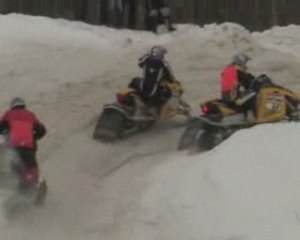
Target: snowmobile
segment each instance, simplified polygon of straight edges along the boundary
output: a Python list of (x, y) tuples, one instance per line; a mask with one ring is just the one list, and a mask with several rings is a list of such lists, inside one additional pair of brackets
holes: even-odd
[[(102, 140), (106, 142), (112, 141), (123, 138), (131, 134), (142, 131), (147, 129), (160, 119), (167, 120), (179, 115), (189, 116), (191, 108), (182, 98), (183, 89), (179, 82), (175, 81), (173, 83), (165, 82), (166, 86), (171, 90), (172, 96), (165, 101), (163, 105), (159, 109), (145, 105), (137, 93), (136, 89), (129, 87), (123, 89), (117, 92), (116, 97), (116, 101), (112, 103), (104, 105), (103, 109), (97, 121), (95, 129), (94, 128), (93, 138)], [(141, 111), (141, 105), (145, 109), (144, 111)]]
[(46, 180), (39, 175), (36, 170), (31, 169), (27, 169), (24, 167), (16, 153), (13, 149), (7, 148), (7, 146), (1, 146), (1, 152), (6, 151), (10, 157), (9, 162), (9, 172), (6, 177), (10, 182), (9, 186), (9, 190), (10, 196), (4, 201), (4, 210), (5, 208), (7, 218), (11, 219), (18, 216), (25, 211), (35, 206), (38, 207), (44, 204), (48, 189), (47, 185)]
[(269, 77), (265, 75), (261, 75), (253, 81), (251, 88), (240, 100), (251, 103), (251, 109), (240, 108), (235, 104), (225, 102), (219, 99), (214, 99), (200, 104), (202, 114), (191, 118), (186, 127), (179, 141), (177, 148), (179, 150), (192, 150), (199, 152), (210, 150), (227, 139), (238, 130), (248, 128), (258, 124), (279, 122), (284, 121), (300, 121), (300, 111), (299, 107), (300, 99), (299, 95), (287, 89), (277, 85), (275, 85)]

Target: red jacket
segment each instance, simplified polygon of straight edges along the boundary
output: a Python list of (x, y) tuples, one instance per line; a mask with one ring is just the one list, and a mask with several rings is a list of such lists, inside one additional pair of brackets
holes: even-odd
[(0, 120), (0, 132), (8, 131), (8, 135), (9, 143), (14, 147), (21, 147), (32, 148), (30, 149), (36, 148), (36, 141), (42, 137), (46, 134), (46, 129), (44, 125), (39, 121), (33, 113), (24, 108), (17, 108), (6, 111)]
[(230, 92), (234, 91), (238, 83), (238, 71), (235, 65), (228, 65), (223, 71), (221, 75), (221, 92)]

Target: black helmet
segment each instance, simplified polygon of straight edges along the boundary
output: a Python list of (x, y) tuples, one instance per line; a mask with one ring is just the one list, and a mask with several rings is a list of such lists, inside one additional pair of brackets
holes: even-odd
[(161, 46), (153, 46), (150, 51), (150, 54), (152, 57), (159, 58), (159, 59), (164, 57), (165, 54), (167, 54), (167, 49), (165, 47)]
[(26, 105), (24, 100), (23, 99), (19, 97), (14, 97), (16, 98), (13, 98), (10, 104), (10, 108), (21, 107), (25, 107), (25, 105)]

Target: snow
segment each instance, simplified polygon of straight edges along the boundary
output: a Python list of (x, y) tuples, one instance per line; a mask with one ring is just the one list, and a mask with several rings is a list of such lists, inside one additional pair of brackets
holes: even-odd
[(299, 153), (298, 141), (300, 132), (299, 125), (291, 123), (278, 126), (271, 125), (261, 126), (239, 132), (226, 142), (210, 152), (203, 155), (180, 159), (173, 156), (166, 162), (157, 167), (152, 173), (152, 182), (143, 195), (142, 206), (145, 216), (156, 221), (162, 234), (161, 239), (169, 239), (176, 237), (183, 240), (186, 236), (190, 239), (297, 239), (299, 235), (299, 201), (300, 195), (298, 188), (300, 179), (298, 167), (299, 163), (297, 157)]
[(230, 61), (232, 53), (245, 50), (252, 58), (249, 68), (255, 75), (266, 73), (278, 83), (300, 92), (299, 78), (300, 50), (299, 46), (300, 26), (275, 27), (262, 33), (251, 33), (241, 26), (231, 23), (206, 25), (202, 28), (192, 25), (179, 25), (176, 32), (157, 36), (149, 32), (111, 29), (103, 26), (93, 26), (78, 22), (71, 22), (61, 19), (55, 20), (43, 17), (33, 17), (16, 14), (0, 15), (0, 112), (4, 111), (12, 97), (17, 95), (25, 98), (29, 106), (45, 123), (48, 128), (48, 136), (41, 141), (38, 156), (42, 171), (48, 182), (50, 192), (45, 206), (21, 217), (13, 222), (9, 222), (0, 210), (0, 223), (1, 239), (42, 239), (60, 240), (65, 239), (138, 240), (143, 239), (182, 240), (267, 240), (300, 239), (300, 202), (298, 164), (300, 127), (297, 123), (262, 125), (238, 132), (211, 152), (189, 156), (186, 152), (176, 152), (177, 141), (184, 130), (184, 122), (180, 118), (167, 122), (160, 122), (149, 131), (113, 144), (105, 144), (92, 140), (91, 136), (97, 118), (104, 103), (113, 101), (115, 91), (120, 87), (125, 86), (130, 79), (140, 73), (137, 66), (137, 59), (153, 45), (164, 44), (169, 52), (167, 57), (174, 70), (175, 74), (185, 87), (185, 99), (192, 105), (194, 114), (198, 114), (199, 102), (218, 95), (220, 71)]
[(275, 48), (283, 52), (286, 52), (299, 57), (299, 52), (300, 48), (299, 43), (299, 31), (300, 27), (296, 25), (287, 25), (289, 26), (282, 27), (276, 26), (272, 28), (261, 33), (257, 32), (253, 33), (253, 34), (258, 42), (259, 42), (266, 47), (271, 48)]

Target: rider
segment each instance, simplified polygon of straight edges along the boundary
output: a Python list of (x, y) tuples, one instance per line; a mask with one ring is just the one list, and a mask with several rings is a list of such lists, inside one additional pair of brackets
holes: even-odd
[(37, 183), (39, 178), (38, 165), (36, 158), (37, 144), (36, 142), (46, 134), (46, 129), (43, 123), (40, 122), (35, 115), (35, 114), (28, 110), (27, 110), (25, 102), (22, 98), (17, 97), (13, 98), (10, 104), (10, 109), (6, 111), (0, 119), (0, 130), (1, 134), (8, 134), (8, 144), (15, 150), (18, 155), (21, 162), (23, 168), (18, 170), (20, 174), (24, 177), (26, 182), (31, 184)]
[(221, 99), (225, 102), (235, 107), (241, 107), (245, 110), (249, 109), (249, 100), (253, 95), (253, 93), (249, 94), (244, 94), (250, 89), (255, 78), (253, 75), (247, 72), (247, 62), (252, 59), (244, 53), (237, 53), (232, 57), (232, 61), (230, 65), (226, 66), (222, 72), (221, 77)]
[(162, 46), (153, 46), (150, 50), (150, 52), (145, 54), (140, 58), (138, 63), (139, 67), (143, 69), (143, 74), (142, 78), (134, 78), (128, 86), (132, 87), (137, 90), (142, 99), (148, 107), (153, 107), (157, 110), (171, 97), (172, 93), (171, 91), (165, 83), (168, 82), (170, 83), (177, 82), (168, 63), (165, 59), (165, 54), (167, 54), (167, 49)]

